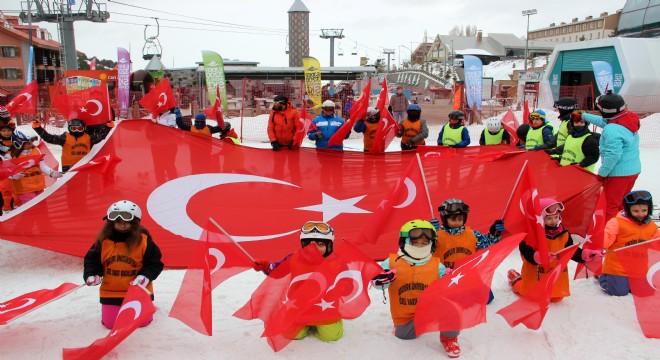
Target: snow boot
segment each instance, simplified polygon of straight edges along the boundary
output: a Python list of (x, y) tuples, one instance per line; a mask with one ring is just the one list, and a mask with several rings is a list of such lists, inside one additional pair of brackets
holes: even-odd
[(516, 271), (517, 270), (511, 269), (507, 272), (508, 281), (510, 286), (513, 287), (514, 283), (521, 279), (521, 274)]
[(443, 346), (449, 358), (458, 358), (460, 355), (460, 347), (457, 340), (457, 337), (451, 338), (446, 337), (442, 335), (440, 335), (440, 339)]

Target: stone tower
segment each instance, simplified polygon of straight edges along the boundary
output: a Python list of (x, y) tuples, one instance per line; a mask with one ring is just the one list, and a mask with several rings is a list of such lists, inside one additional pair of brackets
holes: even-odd
[(309, 56), (309, 14), (310, 12), (301, 0), (296, 0), (288, 11), (289, 17), (289, 67), (303, 67), (302, 59)]

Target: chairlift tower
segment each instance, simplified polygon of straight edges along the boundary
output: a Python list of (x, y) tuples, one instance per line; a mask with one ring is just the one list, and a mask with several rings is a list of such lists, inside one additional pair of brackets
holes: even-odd
[(390, 58), (392, 54), (395, 54), (395, 50), (393, 49), (383, 49), (383, 54), (386, 54), (387, 56), (387, 71), (389, 74), (390, 70)]
[(45, 22), (57, 23), (60, 42), (60, 65), (66, 70), (77, 70), (78, 68), (75, 42), (74, 25), (74, 21), (88, 21), (102, 23), (106, 23), (110, 15), (106, 10), (106, 4), (98, 4), (96, 0), (81, 0), (78, 5), (70, 4), (68, 0), (59, 1), (37, 0), (21, 1), (21, 12), (19, 16), (22, 21)]
[[(320, 38), (325, 39), (330, 39), (330, 67), (334, 67), (334, 39), (340, 39), (344, 38), (343, 29), (321, 29), (322, 35), (320, 35)], [(343, 56), (343, 51), (342, 54)]]

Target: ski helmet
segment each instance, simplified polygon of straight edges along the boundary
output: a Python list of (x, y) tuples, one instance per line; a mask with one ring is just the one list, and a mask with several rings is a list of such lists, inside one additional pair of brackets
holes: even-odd
[(529, 131), (530, 127), (530, 125), (528, 124), (521, 124), (516, 130), (517, 137), (520, 139), (525, 140)]
[(302, 248), (308, 245), (312, 242), (322, 241), (326, 246), (326, 253), (322, 255), (325, 257), (331, 254), (333, 250), (333, 242), (335, 237), (334, 230), (328, 223), (320, 221), (307, 221), (301, 228), (300, 238)]
[(114, 203), (108, 208), (106, 215), (106, 220), (114, 221), (120, 218), (125, 221), (131, 221), (135, 219), (140, 220), (142, 216), (141, 208), (135, 203), (128, 200), (121, 200)]
[(75, 132), (81, 133), (85, 131), (86, 127), (85, 123), (81, 119), (73, 118), (75, 119), (70, 120), (68, 124), (68, 130), (70, 133)]
[(434, 226), (428, 221), (419, 219), (415, 219), (407, 222), (401, 227), (400, 232), (399, 247), (402, 252), (408, 256), (410, 256), (405, 249), (405, 245), (410, 243), (410, 239), (416, 239), (423, 236), (429, 240), (431, 244), (431, 248), (430, 253), (433, 254), (437, 247), (437, 233)]
[(625, 195), (623, 201), (623, 205), (626, 216), (633, 219), (633, 217), (630, 209), (632, 205), (644, 204), (648, 205), (648, 217), (652, 216), (653, 206), (653, 201), (650, 192), (643, 190), (635, 190)]
[(542, 210), (542, 217), (544, 220), (546, 216), (559, 215), (559, 222), (557, 223), (557, 227), (561, 223), (562, 217), (561, 215), (564, 209), (564, 204), (552, 198), (541, 198), (539, 201), (539, 205)]
[(7, 121), (11, 119), (11, 116), (7, 108), (3, 106), (0, 106), (0, 119)]
[(29, 136), (22, 131), (20, 130), (15, 130), (13, 134), (12, 135), (12, 143), (16, 149), (21, 149), (24, 143), (31, 142), (33, 142), (37, 140), (37, 136)]
[(596, 99), (596, 106), (597, 108), (605, 118), (609, 118), (617, 114), (625, 109), (626, 105), (624, 98), (617, 94), (613, 94), (611, 90), (608, 90), (606, 94), (598, 96)]
[(577, 109), (577, 99), (573, 97), (564, 97), (559, 99), (554, 103), (554, 107), (559, 111), (559, 118), (566, 120), (568, 118), (565, 118)]
[(330, 108), (335, 109), (335, 103), (331, 100), (325, 100), (322, 104), (322, 108)]
[(456, 120), (463, 121), (465, 115), (462, 111), (458, 110), (453, 110), (455, 111), (451, 111), (448, 115), (448, 118), (451, 119)]
[(464, 215), (464, 222), (468, 222), (467, 221), (469, 210), (469, 206), (461, 200), (456, 198), (452, 198), (444, 201), (438, 208), (443, 226), (448, 228), (447, 219), (450, 215)]
[(490, 118), (486, 120), (486, 126), (489, 132), (494, 133), (495, 133), (499, 132), (502, 127), (501, 121), (498, 119), (494, 118)]

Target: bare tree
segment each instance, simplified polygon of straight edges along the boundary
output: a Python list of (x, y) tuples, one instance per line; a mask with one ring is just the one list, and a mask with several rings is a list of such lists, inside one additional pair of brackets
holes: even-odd
[(477, 26), (475, 25), (470, 25), (468, 24), (465, 28), (465, 36), (470, 37), (475, 37), (477, 34)]
[(461, 36), (463, 35), (461, 27), (458, 25), (454, 25), (450, 31), (449, 31), (448, 35), (453, 36)]

